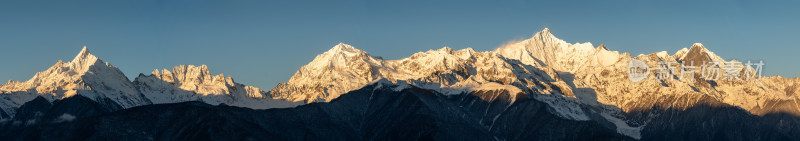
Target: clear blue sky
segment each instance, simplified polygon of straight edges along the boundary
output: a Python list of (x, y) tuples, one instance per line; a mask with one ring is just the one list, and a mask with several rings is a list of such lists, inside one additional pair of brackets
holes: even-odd
[(591, 42), (595, 45), (606, 44), (608, 48), (633, 54), (650, 53), (664, 50), (672, 53), (699, 41), (725, 59), (752, 60), (764, 60), (766, 64), (764, 70), (767, 75), (800, 76), (798, 40), (800, 31), (800, 3), (791, 1), (706, 1), (702, 2), (686, 1), (679, 2), (645, 1), (559, 1), (555, 2), (513, 1), (353, 1), (341, 2), (319, 1), (267, 1), (245, 0), (223, 1), (187, 0), (102, 0), (78, 1), (0, 0), (0, 80), (27, 80), (37, 72), (45, 70), (60, 59), (68, 61), (77, 54), (83, 45), (87, 45), (93, 54), (118, 67), (132, 79), (140, 73), (149, 74), (153, 69), (170, 68), (179, 64), (208, 65), (213, 73), (231, 75), (238, 82), (269, 90), (278, 83), (287, 81), (298, 68), (338, 43), (343, 42), (364, 50), (372, 55), (392, 59), (404, 58), (416, 52), (449, 46), (457, 49), (471, 47), (481, 51), (492, 50), (507, 41), (526, 38), (547, 26), (556, 36), (569, 42)]

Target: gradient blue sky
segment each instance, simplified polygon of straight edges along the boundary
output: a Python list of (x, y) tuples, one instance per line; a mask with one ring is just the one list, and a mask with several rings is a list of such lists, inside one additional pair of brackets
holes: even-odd
[(371, 54), (389, 59), (403, 58), (417, 52), (449, 46), (458, 49), (470, 47), (480, 51), (492, 50), (506, 42), (529, 37), (547, 26), (556, 36), (569, 42), (591, 42), (596, 46), (602, 43), (610, 49), (634, 54), (651, 53), (664, 50), (672, 54), (679, 49), (699, 41), (725, 59), (752, 60), (765, 60), (765, 75), (800, 76), (800, 67), (797, 63), (800, 50), (796, 44), (800, 31), (800, 3), (793, 1), (676, 1), (520, 1), (337, 1), (264, 1), (246, 0), (224, 1), (188, 0), (116, 0), (78, 1), (0, 0), (0, 80), (27, 80), (37, 72), (45, 70), (59, 60), (69, 61), (78, 53), (83, 45), (87, 45), (93, 54), (118, 67), (132, 79), (139, 74), (183, 64), (208, 65), (213, 73), (231, 75), (238, 82), (269, 90), (278, 83), (287, 81), (299, 67), (308, 63), (316, 56), (340, 42), (350, 44)]

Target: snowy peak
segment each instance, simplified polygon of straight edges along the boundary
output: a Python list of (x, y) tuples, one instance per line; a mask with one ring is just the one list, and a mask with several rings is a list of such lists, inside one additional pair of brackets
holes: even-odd
[(342, 55), (349, 56), (361, 56), (368, 55), (364, 51), (353, 47), (353, 46), (347, 44), (341, 43), (338, 44), (330, 49), (324, 53), (323, 54), (330, 56)]
[[(437, 91), (446, 95), (473, 94), (502, 90), (508, 91), (509, 97), (533, 98), (546, 103), (552, 107), (555, 114), (568, 119), (581, 120), (605, 120), (613, 122), (619, 132), (635, 138), (641, 137), (641, 129), (648, 123), (628, 122), (622, 113), (643, 109), (647, 110), (655, 107), (672, 108), (687, 108), (710, 99), (720, 102), (741, 107), (757, 114), (766, 103), (784, 102), (790, 103), (799, 99), (796, 93), (796, 79), (792, 82), (782, 78), (765, 78), (758, 82), (735, 81), (727, 82), (692, 81), (683, 77), (685, 70), (672, 70), (674, 80), (664, 81), (656, 79), (654, 74), (637, 83), (632, 82), (628, 76), (630, 61), (636, 58), (650, 66), (658, 66), (659, 61), (694, 61), (695, 66), (705, 61), (724, 61), (699, 42), (670, 56), (666, 51), (633, 57), (629, 54), (610, 50), (603, 44), (596, 47), (589, 43), (568, 43), (554, 36), (549, 29), (545, 28), (528, 39), (509, 43), (489, 52), (475, 52), (471, 48), (457, 51), (448, 47), (416, 53), (407, 58), (396, 60), (373, 59), (361, 51), (344, 44), (337, 45), (329, 51), (319, 55), (309, 64), (298, 70), (290, 80), (275, 87), (269, 92), (273, 98), (295, 101), (317, 102), (328, 101), (373, 82), (402, 84)], [(505, 95), (493, 93), (481, 97), (499, 97)], [(694, 70), (694, 76), (700, 76), (700, 70)], [(790, 111), (800, 113), (793, 106)], [(481, 100), (490, 101), (497, 99), (489, 98)], [(515, 98), (506, 102), (514, 103)], [(586, 106), (594, 107), (586, 111)]]
[(197, 66), (189, 65), (181, 65), (179, 66), (173, 67), (173, 76), (175, 81), (179, 83), (194, 84), (205, 84), (218, 83), (222, 83), (226, 81), (223, 74), (220, 74), (213, 77), (210, 71), (206, 65)]
[(375, 58), (373, 58), (365, 52), (359, 49), (354, 48), (350, 45), (342, 43), (340, 43), (324, 53), (317, 55), (313, 61), (305, 67), (313, 68), (336, 67), (344, 67), (350, 62), (364, 61), (368, 61), (375, 60)]
[(692, 45), (692, 46), (681, 60), (687, 62), (694, 62), (696, 63), (707, 62), (711, 61), (711, 58), (707, 55), (706, 51), (707, 51), (705, 47), (701, 44), (700, 43), (696, 43)]
[(172, 71), (165, 69), (160, 71), (157, 69), (153, 71), (151, 75), (145, 75), (141, 74), (135, 79), (133, 83), (142, 94), (156, 104), (167, 103), (173, 103), (191, 101), (201, 101), (215, 105), (224, 103), (230, 105), (258, 109), (291, 107), (300, 104), (279, 100), (274, 100), (268, 97), (266, 92), (258, 88), (237, 83), (230, 76), (226, 76), (222, 74), (216, 75), (211, 75), (210, 71), (206, 65), (197, 66), (191, 65), (180, 65), (172, 68)]
[[(71, 68), (76, 69), (77, 72), (84, 72), (88, 71), (89, 67), (94, 65), (99, 62), (102, 63), (102, 60), (101, 60), (97, 57), (91, 54), (87, 47), (85, 45), (82, 49), (71, 62), (67, 63), (67, 65)], [(61, 64), (63, 63), (60, 59), (59, 61), (55, 66), (63, 65)]]
[(558, 44), (562, 42), (566, 43), (566, 42), (558, 38), (554, 35), (551, 32), (548, 28), (546, 28), (541, 31), (534, 34), (534, 35), (531, 39), (531, 41), (546, 44)]
[(571, 72), (581, 67), (598, 52), (598, 48), (605, 48), (604, 46), (596, 48), (590, 43), (568, 43), (554, 36), (546, 27), (545, 29), (535, 34), (529, 39), (522, 41), (510, 43), (502, 46), (494, 51), (497, 53), (508, 58), (518, 60), (526, 64), (537, 66), (547, 66), (563, 72)]
[(172, 72), (164, 68), (160, 73), (157, 69), (153, 71), (151, 75), (166, 82), (170, 83), (174, 83), (184, 90), (197, 92), (197, 93), (206, 95), (211, 94), (228, 94), (230, 93), (227, 89), (228, 86), (234, 86), (235, 84), (233, 80), (230, 76), (226, 77), (222, 74), (214, 76), (211, 75), (210, 71), (206, 65), (197, 66), (191, 65), (180, 65), (172, 68)]
[(13, 91), (26, 91), (26, 89), (36, 88), (37, 93), (45, 93), (60, 96), (69, 96), (75, 94), (74, 92), (69, 92), (63, 93), (46, 90), (43, 88), (52, 89), (65, 85), (66, 84), (61, 82), (69, 82), (73, 83), (84, 82), (77, 80), (82, 80), (87, 73), (90, 72), (95, 75), (104, 74), (122, 75), (117, 68), (107, 63), (105, 63), (95, 56), (89, 53), (88, 49), (84, 46), (82, 50), (76, 56), (71, 62), (64, 62), (60, 60), (46, 71), (36, 73), (31, 79), (23, 83), (15, 83), (18, 84), (14, 88), (4, 87), (0, 89), (10, 92)]
[[(383, 64), (384, 60), (377, 58), (371, 56), (365, 52), (343, 43), (340, 43), (329, 50), (316, 56), (314, 60), (299, 69), (288, 82), (279, 84), (269, 92), (275, 98), (286, 99), (292, 101), (300, 101), (304, 100), (315, 101), (330, 100), (345, 92), (359, 88), (364, 84), (382, 77), (374, 70)], [(331, 87), (334, 85), (325, 85), (329, 83), (339, 84), (345, 87)]]
[[(512, 95), (520, 94), (522, 90), (514, 87), (536, 77), (528, 73), (546, 74), (537, 70), (527, 70), (531, 67), (524, 67), (493, 52), (477, 52), (473, 49), (469, 48), (457, 50), (448, 47), (416, 53), (406, 58), (395, 60), (389, 60), (375, 59), (371, 57), (351, 57), (333, 56), (345, 59), (329, 58), (344, 45), (319, 55), (316, 59), (296, 72), (288, 82), (279, 84), (269, 92), (273, 98), (295, 101), (316, 102), (330, 101), (347, 92), (358, 89), (370, 83), (383, 79), (394, 82), (408, 83), (417, 86), (438, 90), (450, 94), (459, 94), (470, 90), (491, 91), (500, 89), (508, 91)], [(317, 67), (322, 62), (332, 62), (324, 67)], [(542, 77), (542, 81), (551, 77)], [(549, 89), (541, 93), (549, 93)]]
[(94, 55), (91, 55), (87, 47), (85, 46), (84, 45), (82, 49), (79, 53), (73, 60), (73, 62), (78, 61), (76, 60), (81, 60)]
[(553, 36), (550, 31), (549, 28), (544, 28), (544, 29), (536, 34), (536, 35), (549, 36)]
[(13, 113), (13, 108), (22, 104), (20, 101), (27, 101), (37, 96), (42, 96), (50, 100), (63, 99), (77, 95), (81, 95), (103, 103), (107, 103), (111, 101), (120, 106), (126, 108), (151, 103), (147, 99), (142, 96), (134, 87), (124, 74), (116, 67), (104, 62), (89, 52), (88, 48), (84, 46), (75, 58), (70, 62), (64, 62), (60, 60), (50, 68), (44, 71), (36, 73), (32, 78), (24, 82), (13, 82), (0, 86), (0, 92), (5, 93), (13, 93), (13, 95), (5, 95), (9, 98), (0, 101), (4, 109), (8, 113)]
[(333, 47), (328, 51), (326, 52), (331, 53), (351, 53), (364, 52), (360, 50), (353, 47), (353, 46), (343, 43), (340, 42), (340, 43)]
[(706, 50), (705, 46), (701, 43), (693, 43), (691, 48), (694, 48)]
[[(328, 51), (319, 55), (311, 62), (300, 69), (285, 83), (281, 83), (269, 92), (275, 98), (310, 102), (331, 100), (346, 92), (360, 88), (369, 83), (384, 78), (390, 81), (405, 81), (421, 87), (452, 90), (458, 88), (452, 92), (458, 93), (470, 86), (482, 86), (494, 86), (485, 88), (510, 88), (520, 90), (511, 84), (522, 86), (523, 80), (530, 79), (532, 71), (538, 71), (543, 74), (555, 76), (554, 68), (558, 71), (564, 71), (575, 70), (587, 64), (598, 66), (607, 66), (618, 62), (621, 55), (615, 51), (609, 51), (604, 46), (594, 47), (589, 43), (577, 44), (570, 44), (555, 37), (549, 29), (545, 29), (526, 40), (512, 43), (499, 48), (493, 52), (477, 52), (470, 48), (458, 50), (448, 47), (416, 53), (406, 58), (398, 60), (385, 60), (373, 58), (363, 51), (356, 49), (349, 45), (340, 43)], [(553, 67), (540, 70), (528, 70), (524, 65)], [(552, 79), (545, 77), (540, 80)], [(540, 93), (550, 93), (548, 90)]]
[(474, 54), (477, 52), (474, 49), (470, 48), (460, 49), (462, 50), (456, 50), (449, 47), (445, 47), (435, 50), (429, 50), (425, 52), (419, 52), (412, 55), (408, 58), (402, 60), (416, 59), (420, 59), (420, 57), (432, 57), (434, 58), (429, 58), (423, 59), (421, 60), (427, 60), (432, 61), (432, 59), (435, 58), (444, 59), (448, 59), (452, 60), (461, 59), (463, 60), (468, 59)]
[[(691, 47), (691, 48), (685, 51), (678, 51), (674, 56), (679, 56), (681, 57), (677, 59), (688, 63), (690, 62), (694, 62), (694, 64), (701, 64), (704, 62), (720, 61), (724, 61), (724, 59), (723, 59), (707, 49), (703, 44), (699, 43), (694, 43)], [(685, 52), (685, 55), (680, 55), (684, 53), (681, 52)]]
[(695, 43), (688, 49), (690, 50), (686, 53), (693, 54), (702, 54), (706, 55), (710, 52), (703, 44), (699, 43)]
[[(184, 90), (191, 91), (206, 95), (210, 94), (214, 95), (225, 94), (230, 94), (226, 87), (238, 85), (234, 81), (230, 76), (225, 76), (224, 74), (212, 75), (210, 71), (206, 65), (195, 66), (193, 65), (180, 65), (172, 68), (172, 71), (165, 69), (163, 69), (160, 73), (158, 69), (154, 70), (150, 76), (154, 77), (168, 83), (172, 83), (175, 85), (177, 85)], [(140, 76), (141, 78), (145, 76)]]

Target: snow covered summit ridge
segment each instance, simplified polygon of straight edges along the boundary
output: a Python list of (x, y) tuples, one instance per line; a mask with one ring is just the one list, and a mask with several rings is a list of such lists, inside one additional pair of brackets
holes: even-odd
[[(634, 59), (644, 61), (648, 67), (657, 67), (659, 62), (694, 62), (696, 66), (704, 61), (726, 61), (698, 43), (692, 44), (690, 48), (683, 48), (671, 56), (665, 51), (644, 55), (632, 56), (628, 53), (613, 51), (604, 45), (595, 47), (590, 43), (569, 43), (554, 36), (549, 29), (545, 28), (528, 39), (503, 45), (493, 51), (477, 52), (471, 49), (454, 50), (448, 47), (416, 53), (400, 60), (385, 60), (367, 55), (358, 49), (358, 55), (345, 55), (329, 53), (344, 47), (352, 46), (339, 44), (330, 51), (317, 56), (313, 61), (299, 70), (286, 83), (281, 83), (270, 91), (272, 98), (311, 102), (327, 102), (347, 92), (358, 89), (375, 81), (389, 81), (393, 83), (406, 84), (451, 95), (460, 94), (479, 94), (488, 101), (494, 101), (498, 97), (511, 97), (505, 100), (512, 103), (518, 98), (531, 98), (547, 103), (555, 114), (568, 119), (581, 120), (590, 120), (592, 113), (609, 116), (601, 116), (608, 121), (623, 121), (625, 112), (658, 108), (670, 108), (683, 109), (697, 105), (715, 102), (740, 107), (756, 115), (761, 115), (772, 112), (787, 112), (800, 116), (800, 106), (781, 103), (797, 103), (800, 99), (800, 78), (788, 79), (780, 77), (766, 77), (758, 81), (734, 80), (730, 81), (712, 80), (704, 80), (700, 70), (694, 70), (694, 74), (684, 74), (689, 77), (678, 76), (690, 71), (679, 69), (669, 70), (672, 80), (658, 80), (652, 75), (637, 83), (631, 82), (628, 77), (629, 62)], [(615, 123), (622, 133), (636, 138), (645, 123), (625, 121)], [(591, 107), (595, 110), (586, 110), (580, 107)], [(763, 105), (779, 105), (767, 107)]]
[(13, 113), (13, 108), (17, 107), (26, 102), (31, 100), (37, 96), (42, 96), (50, 101), (70, 97), (76, 95), (81, 95), (97, 101), (112, 101), (116, 104), (124, 108), (147, 104), (151, 104), (149, 100), (136, 90), (126, 76), (116, 67), (103, 61), (89, 52), (88, 48), (84, 46), (72, 61), (64, 63), (61, 59), (54, 65), (45, 71), (36, 73), (32, 78), (24, 82), (11, 82), (0, 86), (0, 92), (3, 93), (2, 97), (9, 97), (0, 100), (0, 106), (8, 113)]
[(156, 103), (173, 103), (189, 101), (201, 101), (211, 104), (220, 104), (224, 103), (229, 105), (259, 109), (282, 107), (292, 107), (299, 104), (280, 100), (275, 100), (266, 96), (266, 92), (256, 87), (235, 83), (230, 76), (226, 77), (222, 74), (213, 76), (205, 65), (200, 66), (184, 65), (173, 67), (172, 71), (164, 70), (160, 72), (156, 70), (152, 75), (140, 75), (133, 83), (116, 67), (91, 54), (88, 48), (84, 46), (72, 61), (66, 63), (60, 60), (54, 65), (45, 71), (36, 73), (31, 79), (24, 82), (10, 81), (0, 86), (0, 115), (4, 113), (12, 117), (21, 105), (39, 96), (51, 101), (59, 100), (77, 95), (86, 97), (115, 109), (121, 109)]
[(133, 82), (137, 89), (155, 104), (168, 103), (172, 103), (188, 101), (202, 101), (206, 103), (216, 105), (221, 104), (258, 109), (277, 108), (292, 107), (301, 103), (294, 103), (281, 100), (275, 100), (267, 96), (267, 93), (256, 87), (243, 85), (235, 82), (231, 76), (226, 76), (222, 74), (216, 75), (212, 75), (206, 65), (197, 66), (191, 65), (180, 65), (172, 68), (172, 71), (165, 69), (160, 71), (156, 69), (149, 75), (140, 74)]

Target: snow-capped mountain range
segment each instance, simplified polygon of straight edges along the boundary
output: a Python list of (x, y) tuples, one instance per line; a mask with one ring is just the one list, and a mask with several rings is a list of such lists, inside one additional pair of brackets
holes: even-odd
[(11, 117), (21, 105), (39, 96), (51, 101), (68, 98), (77, 95), (86, 97), (115, 109), (121, 109), (144, 105), (164, 103), (173, 103), (189, 101), (202, 101), (213, 105), (224, 104), (257, 109), (280, 107), (292, 107), (300, 104), (281, 100), (276, 100), (266, 97), (266, 92), (251, 86), (247, 86), (234, 82), (230, 76), (225, 77), (221, 74), (216, 76), (211, 76), (210, 72), (205, 65), (199, 67), (182, 65), (174, 67), (172, 72), (165, 69), (160, 73), (156, 70), (150, 75), (141, 74), (134, 81), (130, 81), (118, 68), (106, 62), (91, 54), (85, 46), (72, 61), (66, 63), (60, 60), (46, 71), (36, 73), (30, 80), (24, 82), (10, 81), (0, 86), (0, 115), (6, 115), (1, 117)]
[[(640, 60), (652, 68), (662, 62), (697, 62), (726, 61), (698, 42), (671, 55), (665, 51), (635, 56), (610, 50), (604, 45), (595, 46), (590, 43), (569, 43), (557, 38), (547, 28), (528, 39), (506, 44), (492, 51), (476, 51), (470, 48), (457, 50), (448, 47), (420, 52), (399, 60), (387, 60), (369, 54), (352, 46), (342, 43), (319, 55), (312, 61), (298, 70), (287, 82), (279, 84), (267, 92), (255, 87), (237, 83), (229, 76), (211, 74), (207, 66), (180, 65), (170, 69), (155, 70), (149, 75), (141, 74), (132, 82), (117, 68), (89, 53), (85, 46), (71, 62), (58, 61), (55, 65), (24, 82), (11, 81), (0, 86), (0, 120), (12, 117), (21, 109), (34, 109), (22, 105), (49, 105), (53, 102), (80, 95), (114, 110), (150, 105), (197, 101), (213, 105), (227, 105), (256, 109), (285, 108), (311, 103), (300, 107), (274, 110), (243, 112), (249, 114), (262, 112), (283, 113), (272, 115), (290, 122), (312, 122), (292, 119), (301, 118), (347, 125), (342, 127), (362, 130), (360, 126), (348, 125), (357, 123), (370, 123), (361, 126), (385, 126), (379, 122), (356, 118), (387, 114), (375, 112), (373, 108), (425, 113), (435, 115), (438, 120), (460, 123), (455, 125), (470, 126), (464, 130), (476, 130), (500, 140), (524, 136), (514, 127), (530, 125), (526, 123), (515, 124), (514, 121), (533, 116), (555, 115), (562, 124), (583, 129), (592, 129), (589, 133), (601, 132), (607, 129), (614, 130), (619, 134), (636, 139), (642, 139), (645, 129), (655, 130), (648, 133), (651, 140), (657, 131), (674, 129), (670, 121), (661, 116), (675, 116), (671, 110), (688, 111), (694, 107), (710, 106), (715, 107), (732, 106), (746, 111), (750, 115), (762, 116), (774, 113), (787, 113), (794, 116), (800, 116), (799, 96), (800, 78), (764, 77), (757, 81), (747, 80), (707, 80), (697, 72), (684, 77), (682, 69), (671, 69), (668, 74), (671, 79), (660, 80), (651, 75), (640, 82), (633, 82), (627, 77), (631, 60)], [(546, 110), (539, 110), (530, 105), (545, 105)], [(394, 103), (415, 104), (411, 109)], [(791, 127), (795, 124), (782, 123), (782, 127)], [(724, 120), (729, 121), (742, 121), (757, 120), (750, 118), (746, 120)], [(741, 74), (754, 68), (743, 68)], [(314, 111), (306, 116), (302, 111)], [(282, 125), (269, 123), (263, 126)], [(535, 111), (547, 111), (546, 115)], [(325, 119), (313, 118), (330, 116)]]
[(0, 91), (2, 98), (0, 98), (0, 104), (4, 112), (9, 115), (14, 115), (16, 108), (40, 95), (50, 101), (71, 97), (75, 95), (82, 95), (97, 101), (114, 101), (114, 103), (122, 108), (127, 108), (151, 103), (145, 96), (137, 91), (125, 75), (116, 67), (108, 63), (103, 61), (90, 53), (85, 46), (76, 57), (71, 61), (66, 63), (60, 60), (46, 71), (36, 73), (30, 80), (24, 82), (10, 81), (6, 84), (0, 85)]
[(293, 107), (303, 103), (291, 102), (283, 100), (272, 99), (266, 92), (256, 87), (243, 85), (235, 82), (231, 76), (225, 76), (222, 74), (212, 76), (209, 69), (206, 65), (197, 66), (189, 65), (174, 66), (171, 71), (164, 69), (161, 71), (155, 70), (149, 75), (140, 74), (133, 82), (134, 86), (148, 99), (154, 104), (172, 103), (188, 101), (202, 101), (211, 105), (225, 104), (234, 106), (258, 109)]
[[(756, 116), (769, 113), (784, 112), (800, 115), (800, 104), (798, 106), (800, 78), (764, 77), (758, 81), (736, 80), (707, 80), (700, 77), (700, 72), (694, 73), (694, 81), (688, 79), (658, 80), (652, 75), (641, 82), (631, 82), (627, 76), (629, 62), (634, 59), (642, 60), (652, 67), (658, 66), (660, 61), (695, 62), (726, 61), (697, 42), (689, 48), (683, 48), (671, 56), (665, 51), (644, 55), (633, 56), (629, 54), (610, 50), (603, 45), (595, 47), (590, 43), (568, 43), (556, 37), (546, 28), (529, 39), (504, 45), (493, 51), (477, 52), (470, 48), (457, 50), (447, 47), (414, 54), (407, 58), (396, 60), (385, 60), (379, 57), (374, 57), (349, 45), (341, 43), (324, 53), (319, 55), (310, 63), (300, 68), (290, 80), (275, 87), (269, 92), (274, 98), (310, 102), (329, 102), (345, 93), (373, 83), (384, 82), (413, 86), (437, 91), (449, 95), (472, 94), (490, 91), (505, 91), (512, 95), (507, 101), (512, 103), (519, 98), (532, 98), (547, 103), (553, 110), (555, 114), (567, 119), (578, 120), (605, 120), (614, 124), (619, 133), (639, 139), (641, 130), (649, 121), (649, 117), (626, 116), (627, 113), (652, 109), (666, 109), (671, 108), (684, 109), (711, 102), (718, 102), (743, 108)], [(681, 78), (681, 69), (672, 69), (669, 77)], [(499, 92), (486, 99), (490, 101), (503, 96)], [(603, 117), (598, 119), (592, 117)]]

